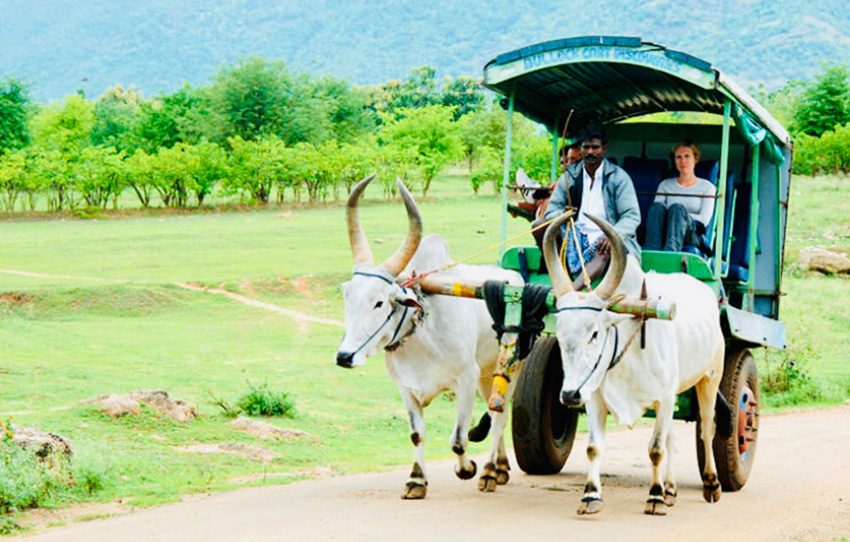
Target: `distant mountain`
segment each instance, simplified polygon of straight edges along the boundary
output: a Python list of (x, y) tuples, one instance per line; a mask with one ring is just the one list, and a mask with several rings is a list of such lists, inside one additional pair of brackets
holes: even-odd
[(762, 82), (769, 88), (780, 86), (790, 78), (810, 78), (824, 61), (850, 63), (850, 11), (847, 0), (823, 0), (815, 2), (744, 0), (667, 0), (578, 2), (551, 0), (510, 1), (506, 0), (368, 0), (0, 0), (0, 76), (11, 75), (28, 81), (36, 100), (53, 100), (82, 88), (91, 97), (116, 84), (133, 85), (147, 95), (176, 89), (184, 82), (205, 85), (221, 66), (250, 55), (283, 60), (292, 68), (342, 77), (363, 85), (405, 77), (414, 66), (432, 65), (440, 75), (480, 74), (484, 63), (500, 53), (532, 43), (576, 35), (629, 35), (679, 49), (714, 63), (746, 87)]

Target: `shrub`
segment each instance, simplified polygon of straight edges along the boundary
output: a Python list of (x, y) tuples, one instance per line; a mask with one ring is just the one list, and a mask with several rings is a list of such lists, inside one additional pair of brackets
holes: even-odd
[[(806, 348), (780, 352), (765, 358), (765, 364), (761, 372), (761, 391), (767, 405), (773, 407), (794, 405), (813, 402), (828, 401), (835, 399), (835, 390), (823, 382), (811, 376), (807, 360), (815, 359), (816, 353), (810, 348)], [(778, 363), (771, 363), (770, 358), (779, 356)]]
[(91, 495), (103, 489), (108, 483), (108, 474), (103, 470), (89, 466), (82, 466), (74, 470), (74, 479), (76, 486), (84, 491), (87, 495)]
[(252, 416), (283, 416), (294, 418), (296, 413), (294, 401), (289, 396), (286, 392), (274, 392), (269, 389), (267, 383), (257, 386), (249, 384), (250, 391), (238, 400), (237, 406), (240, 411)]
[[(38, 461), (36, 457), (13, 442), (13, 430), (9, 420), (0, 422), (0, 515), (7, 514), (41, 505), (63, 484), (61, 473), (52, 472), (47, 466)], [(0, 534), (8, 533), (15, 529), (16, 525), (11, 519), (0, 517)]]

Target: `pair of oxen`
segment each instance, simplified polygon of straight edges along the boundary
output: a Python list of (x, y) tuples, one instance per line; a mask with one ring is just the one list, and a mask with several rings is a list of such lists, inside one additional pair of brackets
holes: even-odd
[[(720, 327), (717, 300), (709, 287), (688, 275), (644, 273), (635, 257), (627, 254), (620, 234), (604, 220), (592, 217), (610, 241), (612, 252), (610, 267), (598, 288), (589, 293), (576, 291), (558, 259), (555, 233), (570, 216), (569, 212), (550, 225), (544, 238), (544, 254), (557, 302), (557, 335), (563, 366), (562, 403), (572, 407), (585, 405), (589, 434), (587, 451), (590, 467), (578, 514), (594, 514), (602, 509), (600, 469), (606, 418), (612, 412), (621, 424), (632, 426), (648, 407), (657, 413), (649, 448), (653, 476), (644, 512), (662, 516), (675, 502), (677, 492), (671, 457), (674, 451), (671, 428), (676, 394), (695, 386), (701, 421), (701, 443), (705, 459), (702, 474), (704, 499), (712, 503), (721, 497), (711, 446), (715, 430), (714, 409), (723, 366), (724, 340)], [(358, 201), (374, 175), (360, 181), (352, 191), (347, 204), (348, 231), (354, 260), (353, 277), (344, 284), (345, 333), (335, 359), (338, 365), (349, 368), (364, 364), (366, 356), (385, 350), (386, 368), (398, 387), (409, 416), (411, 440), (415, 448), (413, 469), (401, 495), (406, 499), (424, 499), (428, 485), (424, 459), (425, 427), (423, 410), (439, 393), (450, 389), (455, 395), (458, 417), (449, 443), (457, 457), (455, 472), (461, 480), (474, 477), (478, 466), (466, 455), (470, 434), (486, 437), (486, 424), (492, 423), (490, 455), (479, 479), (479, 490), (490, 491), (509, 480), (509, 464), (504, 445), (506, 413), (492, 410), (469, 433), (476, 388), (487, 398), (500, 348), (485, 304), (480, 300), (426, 293), (427, 278), (413, 287), (403, 285), (414, 274), (442, 268), (441, 280), (475, 285), (491, 279), (522, 286), (520, 275), (494, 266), (450, 265), (447, 242), (438, 235), (421, 236), (422, 224), (418, 208), (403, 182), (396, 182), (408, 214), (408, 233), (402, 244), (383, 264), (375, 265), (358, 213)], [(620, 300), (641, 297), (666, 300), (676, 305), (676, 317), (670, 321), (640, 319), (609, 310)], [(645, 341), (625, 341), (638, 332), (642, 324)]]

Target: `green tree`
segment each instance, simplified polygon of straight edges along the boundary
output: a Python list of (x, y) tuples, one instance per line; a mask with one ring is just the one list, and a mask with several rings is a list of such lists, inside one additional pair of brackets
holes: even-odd
[[(458, 121), (459, 127), (459, 134), (462, 144), (462, 152), (470, 173), (474, 170), (475, 163), (481, 158), (482, 153), (487, 149), (488, 159), (504, 156), (504, 152), (506, 125), (506, 113), (494, 104), (487, 108), (479, 110), (463, 117)], [(526, 141), (534, 137), (535, 127), (532, 122), (519, 115), (513, 115), (512, 120), (512, 139), (515, 146), (520, 146)]]
[(415, 152), (416, 162), (423, 176), (423, 195), (427, 195), (432, 180), (443, 168), (446, 164), (460, 156), (462, 148), (457, 126), (453, 121), (453, 109), (443, 106), (433, 105), (412, 109), (406, 109), (399, 111), (401, 118), (389, 122), (382, 131), (381, 138), (387, 142), (391, 142), (404, 149), (409, 149)]
[(282, 62), (270, 63), (260, 58), (251, 58), (231, 67), (226, 67), (220, 71), (212, 88), (212, 93), (214, 106), (221, 115), (226, 126), (226, 132), (229, 137), (237, 137), (247, 141), (278, 133), (287, 116), (285, 112), (293, 85), (292, 78)]
[(8, 212), (13, 212), (17, 201), (20, 195), (26, 189), (26, 160), (25, 151), (19, 150), (12, 152), (6, 152), (0, 156), (0, 192), (2, 192), (2, 207)]
[(195, 195), (198, 207), (202, 206), (204, 200), (214, 189), (217, 183), (227, 175), (227, 156), (224, 150), (216, 144), (208, 142), (202, 142), (197, 145), (180, 144), (178, 145), (184, 153), (188, 165), (186, 184), (188, 189)]
[(196, 143), (204, 139), (216, 141), (224, 141), (224, 129), (212, 109), (207, 90), (186, 85), (176, 92), (141, 102), (139, 109), (137, 122), (126, 146), (128, 150), (143, 149), (149, 154), (154, 154), (162, 147), (171, 147), (179, 142)]
[(317, 105), (317, 111), (320, 115), (314, 120), (328, 126), (321, 131), (328, 135), (321, 140), (332, 139), (341, 142), (351, 142), (375, 128), (376, 120), (367, 109), (367, 93), (361, 89), (354, 89), (346, 80), (324, 77), (313, 84), (310, 94)]
[(794, 116), (800, 105), (803, 93), (806, 87), (806, 83), (801, 80), (796, 79), (788, 81), (783, 87), (771, 92), (766, 91), (763, 84), (758, 87), (753, 93), (761, 104), (781, 123), (785, 126), (791, 127), (794, 121)]
[(428, 66), (424, 66), (413, 69), (406, 80), (391, 80), (380, 86), (371, 89), (370, 107), (378, 114), (381, 119), (388, 114), (391, 119), (396, 119), (403, 114), (402, 110), (412, 108), (419, 108), (442, 103), (442, 98), (437, 88), (435, 68)]
[(27, 166), (29, 180), (35, 191), (46, 195), (48, 210), (53, 211), (61, 210), (67, 206), (73, 206), (73, 194), (71, 180), (69, 176), (69, 165), (67, 161), (58, 150), (46, 150), (33, 147), (28, 149)]
[(269, 202), (272, 189), (276, 184), (281, 172), (286, 145), (278, 138), (274, 136), (270, 136), (254, 141), (246, 141), (239, 138), (232, 138), (228, 141), (232, 150), (230, 155), (229, 166), (229, 173), (223, 184), (223, 188), (226, 192), (233, 193), (243, 192), (248, 194), (257, 202), (264, 205)]
[(411, 189), (415, 189), (414, 177), (420, 172), (417, 163), (417, 148), (390, 141), (380, 146), (375, 151), (375, 171), (378, 176), (378, 180), (383, 188), (384, 194), (387, 199), (399, 196), (395, 182), (396, 178), (400, 179)]
[(189, 194), (189, 161), (184, 144), (175, 144), (173, 147), (161, 147), (156, 155), (155, 165), (157, 173), (153, 180), (155, 181), (154, 188), (159, 194), (164, 205), (179, 208), (187, 207)]
[(82, 150), (79, 160), (71, 163), (71, 172), (74, 182), (74, 187), (88, 206), (105, 208), (110, 200), (120, 194), (124, 187), (124, 168), (123, 153), (119, 153), (112, 147), (99, 147), (91, 146)]
[(341, 177), (346, 193), (349, 193), (356, 182), (375, 171), (377, 167), (377, 155), (378, 145), (376, 140), (372, 137), (369, 138), (365, 137), (354, 143), (343, 144), (340, 149)]
[(138, 120), (142, 96), (132, 88), (124, 89), (121, 85), (116, 85), (105, 92), (96, 102), (94, 108), (94, 123), (91, 136), (93, 145), (114, 147), (119, 150), (127, 150), (133, 148), (135, 143), (132, 139), (133, 131)]
[(453, 79), (446, 77), (442, 86), (442, 105), (454, 108), (454, 121), (470, 113), (480, 110), (484, 104), (484, 94), (481, 88), (479, 79), (466, 76), (459, 76)]
[(291, 74), (282, 62), (270, 62), (257, 58), (251, 58), (221, 70), (209, 91), (212, 106), (222, 137), (237, 138), (248, 141), (274, 135), (288, 144), (304, 141), (318, 141), (331, 137), (331, 131), (323, 115), (329, 106), (317, 100), (313, 85), (307, 76)]
[(62, 102), (52, 104), (44, 108), (33, 117), (31, 124), (34, 145), (43, 149), (60, 151), (69, 161), (75, 160), (86, 146), (91, 145), (91, 133), (95, 122), (94, 109), (94, 104), (78, 95), (71, 95)]
[(156, 189), (159, 183), (159, 172), (157, 166), (157, 158), (146, 153), (143, 149), (138, 149), (127, 161), (127, 176), (129, 186), (133, 188), (142, 206), (146, 208), (150, 206), (152, 196)]
[(16, 150), (25, 147), (30, 141), (29, 129), (27, 124), (30, 106), (30, 99), (26, 88), (20, 81), (10, 78), (0, 79), (0, 153), (8, 149)]
[(850, 84), (848, 80), (850, 73), (846, 66), (825, 66), (814, 83), (808, 86), (804, 91), (794, 115), (794, 130), (810, 135), (819, 136), (826, 132), (850, 122)]

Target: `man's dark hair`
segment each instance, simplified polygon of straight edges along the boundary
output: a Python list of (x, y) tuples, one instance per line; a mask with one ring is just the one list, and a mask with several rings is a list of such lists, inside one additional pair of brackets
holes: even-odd
[(561, 147), (559, 151), (559, 156), (566, 156), (571, 149), (580, 150), (580, 142), (576, 141), (570, 144), (566, 144)]
[(578, 135), (577, 140), (578, 143), (582, 143), (594, 139), (599, 139), (603, 146), (608, 144), (608, 140), (606, 132), (600, 127), (596, 125), (587, 125), (582, 129)]

